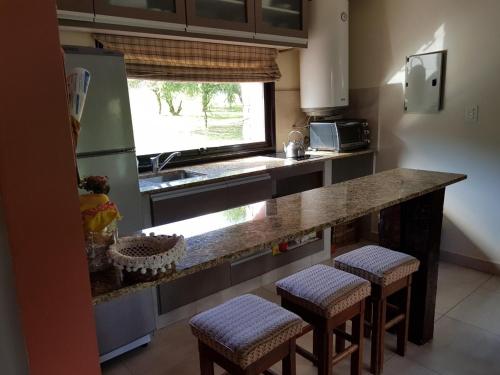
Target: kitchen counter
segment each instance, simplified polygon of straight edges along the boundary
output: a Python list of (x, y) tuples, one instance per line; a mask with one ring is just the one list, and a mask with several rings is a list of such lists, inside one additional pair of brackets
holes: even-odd
[[(198, 173), (203, 175), (174, 181), (166, 182), (160, 184), (150, 185), (141, 181), (140, 190), (142, 194), (158, 193), (168, 191), (194, 186), (223, 181), (238, 177), (251, 176), (279, 168), (287, 168), (302, 164), (318, 162), (329, 160), (354, 157), (359, 155), (370, 154), (375, 151), (369, 149), (360, 151), (348, 152), (311, 151), (306, 153), (315, 157), (303, 160), (284, 159), (268, 156), (259, 156), (242, 158), (183, 167), (170, 169), (162, 171), (159, 175), (178, 170), (186, 170), (192, 172)], [(140, 174), (140, 179), (156, 176), (151, 173)]]
[[(143, 234), (181, 234), (185, 236), (187, 244), (187, 255), (177, 263), (176, 270), (163, 275), (159, 280), (118, 287), (106, 283), (106, 278), (93, 281), (93, 303), (98, 304), (128, 294), (173, 280), (230, 261), (261, 252), (273, 245), (350, 221), (371, 213), (380, 211), (396, 205), (441, 191), (447, 186), (466, 179), (466, 175), (407, 169), (395, 169), (380, 173), (292, 195), (265, 201), (144, 230)], [(291, 163), (291, 161), (276, 160), (276, 163)], [(266, 168), (264, 165), (255, 168)]]

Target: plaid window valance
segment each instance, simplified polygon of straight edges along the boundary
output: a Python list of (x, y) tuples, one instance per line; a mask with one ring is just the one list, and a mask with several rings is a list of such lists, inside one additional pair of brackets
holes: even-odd
[(277, 50), (272, 48), (191, 41), (147, 38), (105, 34), (94, 34), (95, 39), (106, 48), (124, 53), (128, 76), (135, 78), (184, 81), (225, 82), (270, 82), (278, 79), (282, 76), (276, 63)]

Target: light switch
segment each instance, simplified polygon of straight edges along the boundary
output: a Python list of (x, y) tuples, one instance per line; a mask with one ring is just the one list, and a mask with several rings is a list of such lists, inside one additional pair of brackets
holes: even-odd
[(479, 106), (477, 105), (470, 105), (472, 106), (467, 106), (465, 109), (465, 119), (466, 123), (477, 123), (479, 120)]

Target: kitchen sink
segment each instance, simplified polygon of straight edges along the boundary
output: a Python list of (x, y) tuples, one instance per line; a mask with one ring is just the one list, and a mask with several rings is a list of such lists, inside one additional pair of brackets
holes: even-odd
[(168, 172), (156, 176), (142, 179), (140, 181), (154, 184), (158, 184), (181, 180), (195, 177), (204, 176), (204, 174), (185, 170), (176, 170)]

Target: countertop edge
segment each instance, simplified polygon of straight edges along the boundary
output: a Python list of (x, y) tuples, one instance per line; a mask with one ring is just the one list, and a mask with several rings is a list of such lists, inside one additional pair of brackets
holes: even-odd
[[(344, 159), (369, 154), (374, 154), (377, 150), (370, 149), (343, 153), (337, 153), (334, 155), (319, 155), (322, 157), (299, 161), (291, 160), (293, 164), (277, 166), (261, 170), (251, 171), (243, 171), (233, 170), (231, 175), (216, 176), (197, 181), (187, 182), (180, 185), (149, 190), (140, 192), (141, 196), (179, 190), (187, 188), (221, 182), (242, 177), (247, 177), (262, 174), (274, 170), (288, 168), (292, 168), (297, 166), (309, 164), (317, 162), (324, 162), (329, 160)], [(198, 164), (191, 166), (187, 166), (179, 168), (173, 168), (171, 171), (182, 169), (199, 168), (205, 164)], [(311, 152), (312, 155), (316, 155), (319, 153), (327, 153), (325, 152)], [(151, 175), (149, 174), (143, 174), (142, 178)], [(209, 164), (215, 164), (218, 162), (210, 162)], [(232, 159), (236, 161), (241, 159)], [(142, 179), (140, 175), (138, 179)], [(247, 158), (241, 158), (242, 160)]]

